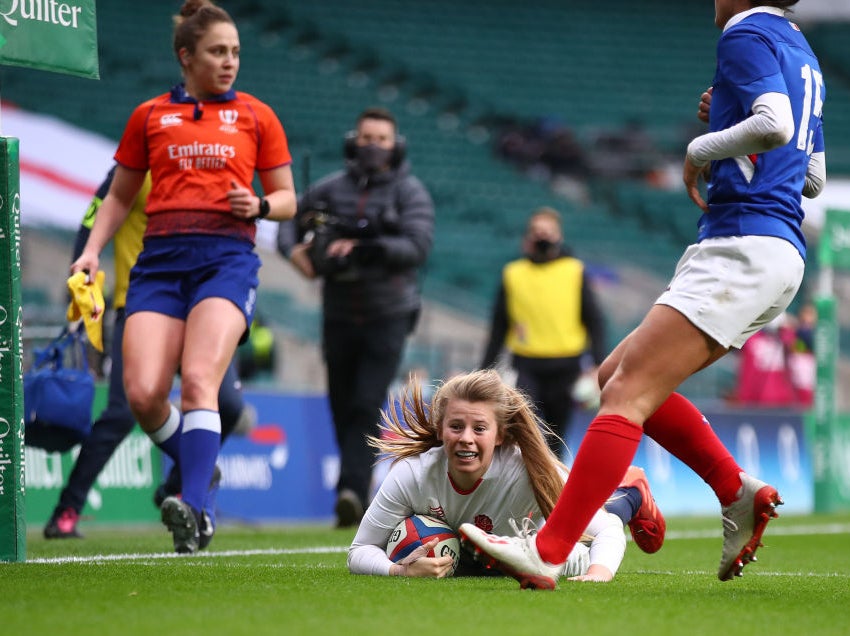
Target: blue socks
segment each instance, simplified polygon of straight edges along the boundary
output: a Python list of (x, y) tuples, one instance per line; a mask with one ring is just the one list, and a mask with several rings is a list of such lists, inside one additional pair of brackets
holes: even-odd
[(182, 482), (182, 499), (198, 512), (202, 511), (219, 452), (221, 441), (221, 422), (219, 412), (199, 409), (185, 413), (182, 433), (179, 444), (180, 454), (180, 466)]

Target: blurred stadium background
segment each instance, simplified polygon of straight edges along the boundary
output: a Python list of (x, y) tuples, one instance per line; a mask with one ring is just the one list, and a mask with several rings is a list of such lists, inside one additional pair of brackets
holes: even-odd
[[(423, 280), (426, 307), (404, 367), (425, 366), (433, 378), (477, 365), (484, 342), (490, 305), (502, 264), (518, 254), (519, 238), (528, 212), (547, 204), (563, 212), (568, 245), (588, 263), (608, 316), (611, 346), (637, 323), (665, 283), (685, 245), (694, 237), (697, 212), (678, 183), (684, 146), (702, 128), (695, 116), (699, 94), (711, 83), (717, 34), (710, 0), (667, 1), (515, 0), (344, 1), (222, 0), (238, 24), (243, 49), (238, 88), (256, 95), (276, 108), (289, 137), (298, 187), (341, 166), (342, 139), (359, 111), (370, 105), (385, 105), (397, 115), (413, 166), (434, 196), (438, 218), (435, 246)], [(64, 283), (72, 236), (93, 191), (109, 167), (114, 146), (134, 105), (180, 81), (171, 47), (171, 18), (180, 2), (151, 0), (143, 4), (115, 1), (97, 3), (101, 80), (95, 81), (11, 67), (2, 67), (3, 133), (21, 138), (24, 305), (25, 336), (30, 341), (53, 334), (65, 315)], [(827, 81), (828, 193), (810, 207), (807, 233), (814, 248), (825, 205), (850, 207), (850, 51), (850, 1), (803, 0), (797, 17), (821, 60)], [(258, 311), (275, 333), (278, 365), (274, 375), (261, 380), (282, 390), (322, 393), (324, 380), (318, 349), (319, 318), (318, 287), (300, 280), (272, 249), (273, 227), (266, 229)], [(733, 357), (689, 381), (686, 392), (697, 401), (721, 401), (735, 380)], [(843, 344), (850, 335), (850, 280), (839, 274), (836, 279)], [(797, 305), (812, 297), (819, 267), (813, 257)], [(541, 147), (541, 138), (562, 144)]]

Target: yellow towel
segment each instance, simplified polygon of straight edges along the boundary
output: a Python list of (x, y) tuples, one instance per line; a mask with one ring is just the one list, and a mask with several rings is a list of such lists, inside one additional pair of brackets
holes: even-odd
[(83, 319), (89, 341), (99, 351), (103, 352), (102, 325), (102, 319), (105, 309), (105, 303), (103, 295), (105, 276), (104, 272), (99, 270), (96, 275), (94, 283), (87, 282), (88, 274), (82, 271), (76, 273), (68, 278), (67, 285), (72, 297), (67, 312), (67, 320), (71, 322)]

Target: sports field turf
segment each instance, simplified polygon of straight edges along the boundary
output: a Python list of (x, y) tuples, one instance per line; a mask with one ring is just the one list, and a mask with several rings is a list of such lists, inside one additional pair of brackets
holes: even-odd
[(747, 567), (744, 578), (721, 584), (714, 575), (721, 547), (719, 519), (668, 519), (668, 540), (657, 555), (645, 555), (629, 542), (625, 561), (614, 583), (602, 584), (561, 582), (556, 592), (521, 591), (514, 579), (489, 577), (434, 580), (352, 576), (347, 571), (345, 550), (354, 532), (312, 526), (261, 528), (231, 525), (221, 527), (208, 553), (179, 557), (169, 553), (170, 537), (163, 528), (85, 528), (85, 540), (45, 541), (36, 527), (28, 535), (27, 563), (0, 564), (0, 635), (144, 634), (149, 635), (286, 634), (326, 636), (372, 634), (436, 634), (483, 635), (568, 634), (650, 636), (669, 634), (700, 635), (850, 634), (850, 514), (806, 517), (782, 516), (770, 524), (758, 562)]

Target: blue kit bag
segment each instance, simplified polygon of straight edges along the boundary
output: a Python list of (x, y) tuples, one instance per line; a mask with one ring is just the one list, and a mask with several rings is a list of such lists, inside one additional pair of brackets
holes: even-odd
[(85, 342), (82, 330), (70, 330), (66, 327), (59, 336), (43, 348), (35, 349), (33, 365), (24, 375), (25, 444), (53, 452), (65, 452), (86, 438), (92, 427), (92, 408), (94, 397), (94, 378), (89, 369)]

